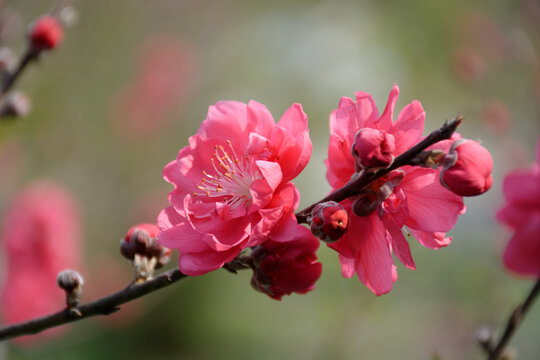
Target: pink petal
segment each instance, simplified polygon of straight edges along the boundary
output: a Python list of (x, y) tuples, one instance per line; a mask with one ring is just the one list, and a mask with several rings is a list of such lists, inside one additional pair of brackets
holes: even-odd
[(391, 240), (392, 249), (397, 258), (408, 268), (413, 270), (416, 268), (410, 249), (407, 239), (404, 236), (401, 227), (396, 223), (388, 215), (384, 215), (383, 220), (384, 224)]
[(433, 233), (429, 233), (413, 229), (409, 229), (412, 235), (425, 247), (433, 249), (439, 249), (447, 246), (452, 242), (452, 237), (445, 237), (446, 234), (441, 232)]
[(396, 146), (395, 155), (400, 155), (418, 142), (423, 132), (425, 119), (425, 113), (420, 102), (415, 100), (404, 108), (401, 111), (395, 124), (394, 125), (392, 134), (394, 135), (396, 142), (395, 141)]
[(360, 280), (373, 292), (379, 296), (387, 293), (392, 290), (394, 280), (393, 261), (386, 237), (386, 231), (382, 223), (376, 215), (371, 217), (372, 226), (367, 238), (362, 247), (362, 250), (356, 259), (355, 264), (356, 271)]
[(355, 266), (355, 260), (344, 256), (341, 254), (339, 254), (339, 260), (341, 265), (342, 271), (341, 270), (342, 274), (345, 278), (350, 278), (355, 274), (356, 270), (354, 264)]
[(250, 100), (247, 106), (247, 113), (248, 121), (251, 125), (252, 130), (258, 134), (265, 136), (269, 136), (270, 132), (272, 128), (275, 124), (273, 117), (267, 108), (262, 104), (254, 100)]
[(376, 127), (382, 130), (386, 130), (392, 133), (391, 129), (393, 125), (392, 121), (394, 109), (399, 95), (399, 87), (395, 83), (389, 95), (388, 101), (384, 111), (380, 118), (376, 123)]
[(516, 273), (526, 276), (532, 276), (536, 277), (540, 276), (540, 242), (539, 238), (540, 230), (540, 214), (537, 214), (535, 219), (526, 226), (517, 231), (508, 244), (504, 254), (503, 259), (505, 266)]
[(235, 149), (239, 149), (242, 151), (246, 148), (249, 134), (254, 130), (254, 124), (248, 123), (247, 105), (243, 103), (235, 101), (220, 101), (214, 105), (210, 106), (208, 112), (207, 119), (203, 121), (197, 133), (204, 139), (223, 139), (223, 141), (229, 140), (233, 141), (235, 145)]
[(378, 120), (379, 116), (378, 110), (376, 104), (371, 95), (365, 92), (355, 92), (356, 104), (356, 112), (358, 120), (358, 125), (355, 132), (359, 129), (365, 127), (374, 127), (375, 122)]
[(399, 186), (407, 195), (407, 201), (410, 219), (404, 224), (411, 228), (427, 232), (446, 232), (454, 227), (458, 216), (464, 207), (462, 197), (454, 194), (440, 185), (438, 178), (438, 172), (432, 169), (415, 168), (407, 171), (403, 181)]
[(280, 165), (278, 163), (260, 160), (255, 162), (259, 170), (263, 176), (263, 179), (253, 181), (250, 187), (250, 190), (252, 198), (252, 204), (250, 208), (250, 212), (263, 208), (272, 200), (273, 194), (276, 189), (280, 184), (282, 180), (282, 174)]
[(233, 260), (240, 252), (242, 248), (236, 247), (226, 251), (218, 252), (210, 251), (195, 253), (180, 253), (179, 258), (179, 268), (182, 273), (189, 276), (198, 276), (218, 269), (228, 262)]
[(290, 107), (288, 108), (281, 118), (277, 124), (277, 126), (281, 127), (289, 132), (294, 136), (299, 135), (307, 130), (308, 118), (304, 112), (302, 108), (301, 104), (295, 103)]
[(540, 206), (540, 168), (536, 172), (534, 168), (527, 171), (520, 170), (511, 172), (505, 177), (503, 185), (503, 192), (508, 202), (512, 204), (535, 206)]

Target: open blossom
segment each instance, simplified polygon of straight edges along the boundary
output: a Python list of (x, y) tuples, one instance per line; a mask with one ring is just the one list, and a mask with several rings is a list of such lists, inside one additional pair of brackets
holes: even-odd
[[(465, 208), (461, 197), (444, 188), (438, 181), (439, 173), (438, 169), (405, 166), (382, 177), (367, 187), (364, 193), (340, 203), (349, 213), (349, 230), (337, 242), (327, 245), (338, 252), (344, 277), (351, 277), (356, 273), (362, 282), (378, 296), (390, 291), (397, 277), (396, 268), (393, 262), (392, 253), (408, 268), (415, 269), (407, 238), (412, 234), (423, 246), (436, 249), (446, 246), (451, 242), (451, 238), (444, 235), (455, 225), (458, 216), (464, 212)], [(425, 113), (419, 101), (414, 101), (401, 110), (395, 122), (391, 121), (399, 91), (398, 86), (394, 85), (384, 112), (380, 117), (374, 101), (368, 93), (356, 92), (356, 101), (349, 98), (342, 98), (337, 109), (330, 115), (330, 127), (331, 133), (327, 161), (327, 178), (334, 191), (343, 187), (355, 173), (355, 160), (351, 152), (351, 147), (359, 130), (365, 128), (375, 129), (384, 137), (394, 139), (394, 149), (392, 155), (396, 157), (420, 141), (424, 126)], [(451, 143), (450, 139), (438, 143), (430, 149), (448, 150)], [(408, 229), (406, 237), (402, 231), (405, 225)]]
[[(58, 273), (67, 268), (80, 269), (80, 222), (76, 206), (70, 194), (60, 186), (46, 182), (39, 182), (26, 187), (16, 196), (3, 219), (3, 230), (0, 236), (5, 251), (7, 275), (2, 288), (2, 319), (7, 324), (19, 322), (60, 310), (65, 306), (65, 293), (57, 287), (56, 281)], [(22, 341), (30, 339), (26, 336)]]
[(272, 298), (279, 300), (285, 295), (289, 295), (293, 292), (303, 294), (309, 292), (315, 287), (315, 283), (320, 277), (322, 270), (322, 265), (317, 260), (316, 251), (319, 246), (319, 241), (304, 227), (298, 224), (298, 229), (295, 236), (292, 240), (284, 242), (267, 241), (253, 249), (253, 261), (254, 273), (251, 282), (253, 287), (257, 290), (266, 294)]
[(163, 173), (165, 179), (176, 187), (169, 195), (170, 206), (159, 213), (158, 224), (162, 230), (158, 240), (166, 247), (179, 249), (179, 269), (187, 275), (200, 275), (217, 269), (235, 258), (244, 248), (259, 245), (268, 239), (279, 242), (291, 240), (296, 232), (297, 224), (294, 212), (299, 202), (299, 192), (291, 181), (304, 169), (311, 155), (312, 146), (307, 127), (307, 117), (299, 104), (293, 104), (276, 124), (265, 106), (252, 100), (247, 104), (233, 101), (222, 101), (210, 107), (207, 117), (202, 123), (197, 133), (189, 139), (189, 145), (181, 149), (176, 160), (166, 166)]
[(510, 240), (504, 253), (503, 260), (506, 267), (515, 273), (526, 276), (531, 276), (536, 278), (540, 276), (540, 161), (540, 142), (538, 143), (537, 161), (527, 170), (515, 170), (506, 175), (503, 185), (503, 193), (508, 204), (499, 210), (497, 214), (497, 219), (504, 223), (514, 231), (514, 235)]

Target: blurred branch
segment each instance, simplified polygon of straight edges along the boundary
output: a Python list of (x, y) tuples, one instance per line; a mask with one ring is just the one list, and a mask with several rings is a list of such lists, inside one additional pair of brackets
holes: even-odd
[(175, 268), (151, 280), (138, 284), (132, 284), (122, 290), (108, 296), (96, 300), (92, 302), (68, 309), (63, 310), (56, 313), (21, 323), (11, 325), (0, 328), (0, 341), (24, 335), (35, 334), (47, 329), (98, 315), (108, 315), (120, 310), (119, 305), (123, 304), (170, 285), (186, 277), (188, 277)]
[(539, 278), (523, 303), (517, 306), (513, 312), (509, 319), (504, 333), (492, 352), (489, 355), (488, 360), (498, 360), (501, 356), (506, 346), (517, 329), (523, 320), (528, 310), (532, 305), (534, 301), (538, 295), (540, 291), (540, 278)]
[(11, 73), (5, 77), (0, 90), (0, 97), (6, 94), (12, 87), (23, 71), (27, 66), (31, 62), (37, 59), (40, 52), (34, 49), (28, 48), (25, 53), (20, 59), (15, 70)]
[(450, 121), (448, 121), (439, 129), (432, 132), (420, 142), (408, 150), (397, 157), (389, 168), (380, 170), (377, 172), (359, 172), (360, 176), (346, 184), (344, 187), (333, 192), (318, 202), (297, 213), (296, 216), (298, 223), (306, 223), (307, 219), (310, 215), (313, 208), (318, 204), (323, 202), (332, 201), (340, 202), (348, 198), (359, 194), (364, 187), (379, 178), (400, 167), (407, 165), (412, 165), (413, 159), (428, 147), (442, 140), (449, 139), (463, 120), (463, 116), (459, 115)]

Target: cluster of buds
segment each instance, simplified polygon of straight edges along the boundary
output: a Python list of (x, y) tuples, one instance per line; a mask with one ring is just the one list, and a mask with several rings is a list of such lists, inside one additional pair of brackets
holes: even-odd
[[(31, 105), (30, 100), (25, 94), (19, 91), (12, 92), (8, 92), (26, 65), (32, 61), (38, 59), (43, 52), (52, 50), (59, 46), (62, 41), (64, 32), (61, 22), (56, 16), (50, 15), (43, 15), (33, 22), (28, 29), (27, 36), (28, 46), (25, 54), (18, 60), (11, 50), (8, 47), (0, 48), (0, 74), (1, 78), (0, 101), (0, 119), (24, 117), (29, 113)], [(9, 24), (0, 24), (0, 28), (3, 25), (8, 26)]]
[(169, 261), (171, 251), (157, 242), (157, 237), (159, 230), (157, 226), (153, 224), (144, 223), (133, 226), (129, 229), (126, 235), (120, 242), (120, 251), (122, 255), (133, 263), (135, 274), (135, 283), (143, 282), (152, 278), (154, 270), (161, 268)]
[(72, 309), (78, 306), (82, 293), (82, 287), (84, 284), (84, 280), (80, 274), (76, 271), (67, 269), (60, 272), (57, 277), (57, 284), (61, 289), (65, 291), (66, 295), (66, 304), (68, 309)]
[(308, 219), (310, 226), (311, 232), (325, 242), (330, 243), (337, 241), (348, 231), (348, 215), (346, 210), (338, 203), (334, 201), (329, 201), (327, 202), (319, 203), (313, 208), (310, 216)]

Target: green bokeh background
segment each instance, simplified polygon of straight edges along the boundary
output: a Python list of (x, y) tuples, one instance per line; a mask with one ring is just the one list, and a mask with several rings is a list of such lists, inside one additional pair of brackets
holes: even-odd
[[(80, 15), (77, 24), (67, 30), (64, 44), (25, 72), (16, 87), (30, 95), (34, 108), (29, 116), (17, 122), (0, 124), (0, 142), (18, 148), (16, 171), (5, 163), (0, 166), (0, 212), (4, 211), (15, 192), (34, 179), (48, 178), (60, 183), (76, 194), (84, 219), (85, 294), (94, 294), (110, 278), (131, 273), (128, 263), (118, 254), (118, 241), (132, 224), (155, 218), (143, 218), (136, 210), (144, 199), (155, 198), (147, 213), (167, 205), (167, 194), (172, 188), (160, 177), (163, 166), (174, 158), (205, 117), (208, 106), (219, 100), (258, 101), (266, 105), (277, 120), (294, 101), (302, 104), (307, 114), (314, 148), (310, 164), (295, 181), (302, 195), (301, 207), (320, 199), (329, 191), (323, 163), (328, 142), (328, 116), (343, 95), (353, 97), (355, 91), (371, 92), (382, 112), (393, 83), (400, 84), (399, 110), (415, 98), (421, 101), (427, 113), (426, 132), (439, 127), (443, 122), (461, 112), (467, 120), (459, 131), (472, 139), (480, 139), (494, 156), (494, 186), (484, 197), (466, 199), (468, 210), (451, 233), (455, 241), (447, 248), (435, 251), (410, 243), (417, 268), (415, 272), (398, 265), (399, 278), (390, 294), (377, 298), (356, 279), (342, 279), (336, 254), (322, 245), (319, 254), (324, 273), (311, 294), (285, 297), (280, 303), (252, 290), (248, 271), (235, 276), (221, 271), (190, 279), (148, 296), (120, 320), (102, 321), (93, 318), (71, 325), (65, 335), (27, 347), (0, 343), (0, 358), (17, 359), (313, 359), (484, 359), (475, 341), (475, 331), (485, 325), (500, 333), (508, 315), (532, 285), (531, 281), (513, 277), (503, 270), (500, 258), (509, 233), (494, 221), (494, 212), (503, 202), (501, 191), (503, 173), (533, 161), (540, 132), (540, 7), (533, 0), (509, 1), (270, 1), (196, 0), (184, 1), (104, 0), (73, 3)], [(196, 62), (190, 87), (163, 127), (155, 133), (136, 138), (125, 137), (112, 126), (111, 102), (117, 92), (138, 74), (134, 58), (142, 41), (156, 34), (169, 34), (190, 47)], [(18, 13), (19, 22), (7, 44), (18, 52), (23, 52), (25, 26), (53, 6), (52, 1), (8, 1), (7, 8)], [(540, 304), (531, 311), (512, 342), (519, 359), (539, 359)], [(496, 97), (507, 106), (514, 120), (503, 133), (491, 131), (482, 115), (485, 102)], [(455, 58), (461, 48), (471, 49), (483, 60), (482, 74), (476, 79), (464, 78)]]

